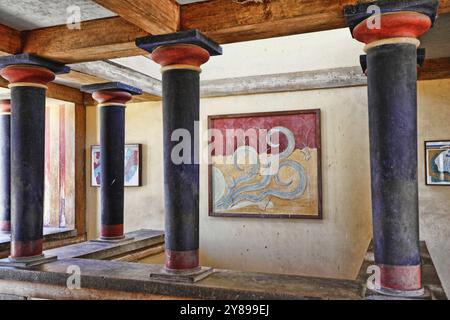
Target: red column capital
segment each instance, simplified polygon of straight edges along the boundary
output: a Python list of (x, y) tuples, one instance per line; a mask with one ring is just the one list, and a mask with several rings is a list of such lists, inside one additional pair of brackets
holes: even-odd
[[(357, 40), (366, 44), (366, 51), (372, 47), (385, 44), (394, 43), (410, 43), (419, 46), (420, 42), (417, 39), (431, 28), (432, 22), (429, 16), (421, 13), (410, 11), (400, 11), (398, 12), (391, 12), (383, 13), (377, 16), (372, 16), (359, 23), (353, 30), (353, 37)], [(371, 22), (377, 19), (379, 19), (379, 27)]]
[(124, 105), (132, 99), (132, 94), (128, 92), (124, 91), (106, 90), (100, 90), (102, 91), (97, 91), (92, 94), (93, 99), (97, 101), (99, 104), (104, 106), (109, 105)]
[(0, 75), (11, 83), (9, 87), (20, 86), (42, 87), (46, 88), (47, 84), (55, 79), (55, 74), (50, 70), (44, 67), (37, 66), (31, 65), (10, 65), (5, 67), (0, 71)]
[(162, 71), (173, 69), (190, 69), (194, 70), (201, 71), (200, 67), (210, 59), (210, 53), (205, 49), (199, 46), (194, 45), (190, 44), (177, 44), (173, 45), (167, 45), (156, 48), (150, 55), (151, 59), (162, 66)]

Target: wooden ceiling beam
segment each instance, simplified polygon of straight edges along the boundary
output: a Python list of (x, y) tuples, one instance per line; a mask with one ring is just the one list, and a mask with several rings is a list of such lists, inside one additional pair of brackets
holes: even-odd
[(450, 57), (443, 58), (431, 59), (425, 60), (424, 64), (419, 70), (418, 76), (418, 80), (429, 80), (446, 79), (450, 79)]
[(115, 0), (93, 0), (98, 4), (116, 13), (124, 19), (150, 34), (162, 34), (175, 32), (179, 29), (180, 13), (180, 6), (173, 0), (123, 0), (119, 1)]
[(0, 25), (0, 54), (4, 55), (5, 54), (16, 54), (21, 52), (22, 47), (21, 34), (20, 32), (9, 27), (4, 25)]
[[(212, 0), (210, 1), (197, 3), (181, 6), (180, 12), (181, 18), (181, 30), (198, 29), (214, 40), (222, 44), (261, 39), (334, 29), (347, 27), (343, 14), (343, 6), (361, 2), (360, 0), (273, 0), (262, 3), (253, 3), (241, 4), (228, 0)], [(439, 14), (450, 12), (450, 0), (440, 0)], [(372, 2), (364, 0), (363, 2)]]
[(120, 17), (114, 17), (81, 22), (81, 29), (69, 29), (64, 25), (33, 30), (24, 33), (23, 40), (23, 52), (35, 54), (46, 58), (65, 63), (74, 63), (88, 61), (104, 60), (108, 59), (146, 54), (145, 52), (135, 46), (135, 38), (148, 35), (148, 33)]

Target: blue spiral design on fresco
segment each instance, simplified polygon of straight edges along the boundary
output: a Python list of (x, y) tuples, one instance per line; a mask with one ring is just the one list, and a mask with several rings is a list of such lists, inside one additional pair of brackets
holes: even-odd
[[(272, 147), (277, 147), (280, 145), (273, 142), (272, 138), (275, 133), (282, 133), (286, 136), (288, 143), (287, 148), (275, 158), (279, 161), (278, 168), (278, 172), (274, 175), (263, 175), (262, 180), (254, 184), (242, 185), (243, 184), (249, 182), (258, 177), (258, 174), (261, 168), (261, 163), (256, 150), (249, 146), (238, 147), (233, 156), (233, 163), (235, 168), (240, 171), (244, 171), (243, 167), (238, 164), (238, 157), (243, 154), (249, 156), (251, 162), (248, 173), (235, 179), (230, 186), (225, 187), (224, 193), (219, 199), (215, 199), (215, 207), (218, 209), (229, 209), (238, 204), (245, 201), (256, 203), (261, 201), (270, 196), (290, 200), (300, 197), (305, 192), (307, 185), (307, 179), (304, 168), (300, 163), (290, 160), (286, 160), (293, 152), (295, 148), (295, 138), (293, 134), (289, 129), (282, 127), (274, 127), (268, 133), (267, 140), (267, 144)], [(283, 181), (280, 177), (280, 170), (287, 167), (293, 169), (298, 178), (298, 183), (292, 190), (284, 191), (283, 189), (292, 187), (295, 180), (294, 177), (288, 181)], [(279, 189), (272, 188), (265, 190), (269, 185), (273, 180), (276, 185), (282, 187)], [(273, 160), (270, 158), (264, 168), (271, 168)], [(224, 177), (220, 170), (214, 168), (214, 174)], [(263, 191), (258, 194), (250, 194), (256, 191)]]

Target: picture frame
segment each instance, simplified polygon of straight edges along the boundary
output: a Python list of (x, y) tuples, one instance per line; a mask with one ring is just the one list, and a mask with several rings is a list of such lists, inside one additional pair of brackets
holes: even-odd
[(425, 159), (425, 184), (428, 186), (450, 186), (450, 140), (434, 140), (430, 141), (424, 141)]
[[(284, 194), (273, 192), (272, 198), (258, 199), (264, 195), (255, 196), (260, 202), (253, 205), (248, 203), (249, 199), (258, 194), (258, 189), (243, 196), (247, 198), (246, 206), (239, 209), (223, 206), (224, 201), (219, 203), (218, 194), (222, 195), (232, 192), (237, 192), (228, 199), (228, 204), (243, 194), (238, 192), (235, 185), (230, 192), (230, 181), (242, 180), (236, 174), (235, 168), (227, 169), (222, 166), (222, 173), (218, 172), (214, 157), (218, 157), (211, 148), (211, 144), (215, 143), (210, 140), (208, 171), (208, 214), (212, 217), (263, 218), (292, 219), (323, 219), (322, 204), (322, 178), (321, 155), (321, 114), (320, 109), (304, 110), (236, 114), (218, 115), (212, 115), (208, 117), (208, 130), (217, 129), (217, 120), (221, 120), (221, 131), (228, 125), (239, 123), (239, 119), (243, 119), (242, 123), (246, 123), (242, 129), (248, 129), (252, 124), (260, 130), (264, 127), (268, 130), (283, 126), (293, 132), (296, 145), (301, 142), (301, 137), (294, 136), (302, 130), (298, 124), (303, 116), (313, 130), (308, 133), (306, 139), (313, 148), (306, 145), (302, 151), (296, 147), (286, 159), (280, 161), (280, 170), (288, 170), (282, 174), (286, 175), (296, 171), (283, 164), (284, 160), (294, 161), (296, 156), (299, 162), (295, 166), (307, 164), (303, 169), (308, 168), (304, 173), (303, 177), (314, 180), (307, 184), (303, 192), (309, 196), (303, 200), (298, 194), (291, 199), (280, 199), (276, 197)], [(306, 160), (298, 158), (304, 156), (303, 151), (310, 156), (313, 162), (308, 164)], [(219, 190), (229, 188), (223, 193), (217, 191), (218, 185), (217, 181), (221, 181)], [(246, 190), (250, 190), (252, 181), (247, 180)], [(250, 118), (258, 118), (262, 121), (246, 121)], [(265, 203), (271, 206), (270, 211), (263, 207)], [(242, 207), (244, 201), (233, 204)], [(262, 190), (270, 195), (270, 190)], [(223, 143), (228, 145), (227, 137)], [(227, 176), (224, 172), (228, 172), (232, 177)], [(290, 208), (289, 201), (293, 201)], [(276, 207), (280, 209), (277, 213)], [(232, 156), (228, 153), (227, 157)]]
[[(124, 182), (124, 187), (142, 187), (142, 144), (127, 144), (125, 145)], [(91, 187), (100, 187), (101, 183), (100, 178), (101, 165), (101, 161), (100, 145), (91, 145)]]

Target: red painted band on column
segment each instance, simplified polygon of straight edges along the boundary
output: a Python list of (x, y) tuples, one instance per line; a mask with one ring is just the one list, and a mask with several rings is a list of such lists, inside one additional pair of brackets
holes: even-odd
[(421, 272), (421, 265), (413, 266), (401, 266), (379, 265), (381, 274), (381, 287), (386, 288), (404, 291), (409, 291), (418, 290), (422, 288)]
[(11, 221), (0, 221), (0, 231), (6, 232), (10, 232), (11, 230)]
[(25, 241), (11, 241), (11, 257), (14, 258), (20, 258), (38, 256), (42, 254), (43, 250), (43, 242), (42, 238), (37, 240)]
[(369, 27), (374, 27), (369, 19), (375, 19), (378, 17), (371, 17), (363, 21), (356, 26), (353, 31), (353, 36), (356, 40), (368, 44), (380, 40), (391, 38), (404, 37), (415, 38), (419, 37), (430, 29), (432, 25), (432, 21), (427, 15), (415, 12), (398, 12), (394, 13), (383, 14), (379, 16), (380, 20), (380, 28), (369, 28)]
[(200, 66), (208, 61), (210, 57), (210, 55), (208, 51), (198, 46), (185, 44), (181, 44), (177, 45), (173, 45), (163, 46), (158, 48), (154, 50), (150, 57), (154, 61), (159, 64), (163, 67), (171, 65), (187, 65), (196, 67), (200, 67)]
[(183, 251), (174, 251), (166, 249), (165, 252), (165, 264), (166, 268), (174, 270), (185, 270), (194, 269), (199, 266), (199, 250)]
[(130, 93), (123, 91), (105, 90), (103, 91), (98, 91), (93, 93), (92, 96), (95, 100), (101, 104), (106, 103), (110, 103), (125, 104), (132, 99), (132, 95)]
[(11, 83), (11, 84), (24, 82), (25, 83), (33, 83), (38, 84), (45, 85), (54, 80), (56, 75), (51, 71), (45, 68), (41, 67), (25, 65), (12, 65), (2, 69), (0, 72), (0, 75)]
[(11, 112), (11, 103), (9, 99), (5, 99), (7, 100), (0, 100), (0, 113), (6, 112), (4, 113)]
[(116, 238), (123, 237), (124, 233), (124, 225), (122, 224), (118, 224), (116, 225), (101, 225), (101, 237), (104, 238)]

